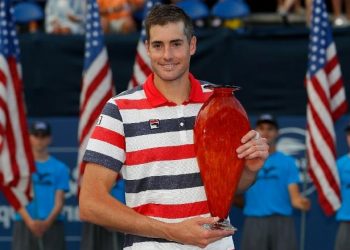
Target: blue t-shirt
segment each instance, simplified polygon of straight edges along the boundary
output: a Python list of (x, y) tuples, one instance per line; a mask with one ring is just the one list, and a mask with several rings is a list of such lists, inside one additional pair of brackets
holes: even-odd
[(337, 164), (338, 172), (340, 177), (341, 193), (342, 203), (340, 209), (337, 211), (336, 218), (339, 221), (350, 221), (350, 158), (349, 154), (343, 156), (337, 160)]
[(288, 216), (292, 214), (293, 209), (291, 205), (290, 197), (288, 187), (291, 184), (296, 184), (300, 182), (298, 173), (298, 169), (293, 158), (277, 151), (269, 156), (261, 170), (258, 173), (256, 181), (253, 186), (248, 189), (245, 194), (245, 201), (244, 214), (247, 216), (267, 216), (275, 214), (285, 215)]
[(119, 179), (112, 189), (111, 192), (112, 196), (114, 197), (121, 202), (125, 204), (125, 181), (123, 179)]
[[(40, 162), (36, 161), (36, 172), (32, 174), (32, 178), (34, 186), (34, 197), (32, 201), (28, 204), (26, 208), (28, 212), (32, 218), (37, 219), (43, 220), (47, 218), (50, 214), (53, 208), (55, 203), (55, 199), (56, 191), (61, 190), (65, 192), (69, 191), (69, 170), (67, 166), (63, 163), (55, 158), (50, 156), (48, 160), (44, 162)], [(18, 214), (16, 214), (15, 220), (21, 220), (21, 216)], [(63, 219), (62, 215), (57, 216), (58, 221)]]

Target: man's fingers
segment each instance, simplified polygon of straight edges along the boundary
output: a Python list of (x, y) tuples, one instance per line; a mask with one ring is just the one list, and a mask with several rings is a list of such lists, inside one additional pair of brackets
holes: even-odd
[(247, 134), (242, 137), (241, 142), (241, 143), (245, 144), (244, 143), (248, 142), (248, 141), (253, 139), (257, 136), (258, 132), (254, 130), (250, 130)]

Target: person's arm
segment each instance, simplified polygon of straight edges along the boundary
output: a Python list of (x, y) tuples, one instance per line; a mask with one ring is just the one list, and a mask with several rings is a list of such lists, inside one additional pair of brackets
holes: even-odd
[(55, 201), (54, 206), (49, 215), (43, 222), (42, 220), (42, 229), (43, 233), (47, 231), (56, 219), (56, 218), (60, 213), (63, 207), (64, 203), (64, 191), (62, 190), (57, 190), (55, 194)]
[(254, 183), (257, 174), (263, 165), (265, 161), (268, 156), (269, 147), (265, 138), (261, 138), (257, 131), (251, 130), (244, 136), (241, 141), (243, 145), (237, 148), (238, 157), (245, 160), (245, 167), (242, 174), (236, 193), (242, 193)]
[(297, 209), (304, 211), (308, 211), (310, 208), (311, 204), (310, 200), (302, 196), (299, 190), (299, 188), (297, 184), (290, 184), (288, 187), (288, 189), (292, 206)]
[(111, 196), (110, 191), (118, 175), (116, 172), (100, 165), (89, 163), (86, 166), (83, 178), (79, 200), (80, 216), (83, 221), (86, 221), (129, 234), (155, 238), (160, 238), (185, 244), (198, 246), (202, 248), (209, 244), (222, 238), (233, 234), (233, 231), (223, 230), (206, 230), (202, 224), (215, 223), (219, 218), (206, 218), (198, 217), (178, 223), (165, 223), (140, 214), (136, 212), (132, 209), (126, 206)]
[(21, 216), (24, 222), (29, 229), (36, 237), (40, 237), (42, 235), (41, 226), (40, 228), (40, 223), (38, 220), (34, 220), (27, 211), (25, 207), (21, 207), (18, 211), (18, 212)]

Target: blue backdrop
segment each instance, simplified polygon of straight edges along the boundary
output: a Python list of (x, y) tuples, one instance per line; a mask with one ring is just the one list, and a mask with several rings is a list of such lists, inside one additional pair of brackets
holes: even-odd
[[(77, 149), (77, 133), (78, 119), (74, 117), (62, 118), (51, 118), (44, 119), (52, 124), (53, 143), (50, 147), (50, 152), (55, 156), (63, 161), (71, 168), (70, 179), (70, 192), (66, 194), (66, 203), (63, 210), (66, 217), (65, 227), (67, 246), (69, 250), (75, 250), (79, 249), (80, 242), (81, 226), (75, 193), (76, 193), (78, 172), (76, 167)], [(312, 207), (311, 211), (307, 213), (305, 222), (305, 250), (332, 250), (337, 228), (337, 224), (333, 217), (325, 217), (318, 204), (316, 193), (312, 184), (307, 179), (307, 185), (305, 192), (312, 201)], [(280, 124), (280, 135), (277, 148), (295, 157), (300, 168), (301, 177), (305, 166), (305, 116), (285, 116), (277, 118)], [(10, 249), (11, 243), (12, 221), (13, 211), (0, 194), (0, 249), (5, 250)], [(347, 152), (344, 129), (349, 117), (344, 117), (336, 124), (337, 138), (337, 151), (339, 156)], [(230, 214), (232, 222), (238, 229), (234, 236), (236, 249), (239, 249), (241, 235), (244, 218), (240, 209), (234, 207)], [(301, 215), (297, 210), (294, 214), (298, 234), (300, 237), (301, 221)], [(251, 117), (252, 125), (255, 123), (255, 117)], [(36, 120), (34, 117), (29, 120)]]

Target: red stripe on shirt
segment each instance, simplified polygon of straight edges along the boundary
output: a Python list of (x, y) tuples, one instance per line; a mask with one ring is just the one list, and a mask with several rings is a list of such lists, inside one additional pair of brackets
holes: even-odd
[(139, 213), (148, 216), (166, 218), (173, 219), (191, 217), (209, 213), (209, 209), (208, 206), (207, 201), (202, 201), (193, 203), (172, 205), (164, 204), (147, 204), (132, 208)]
[(162, 147), (147, 149), (131, 152), (126, 152), (126, 165), (134, 165), (147, 163), (156, 161), (160, 161), (175, 160), (193, 158), (195, 157), (194, 147), (192, 143), (188, 145), (174, 146)]
[(125, 140), (124, 136), (111, 130), (98, 126), (96, 126), (91, 136), (91, 138), (96, 139), (100, 141), (106, 142), (125, 150)]

